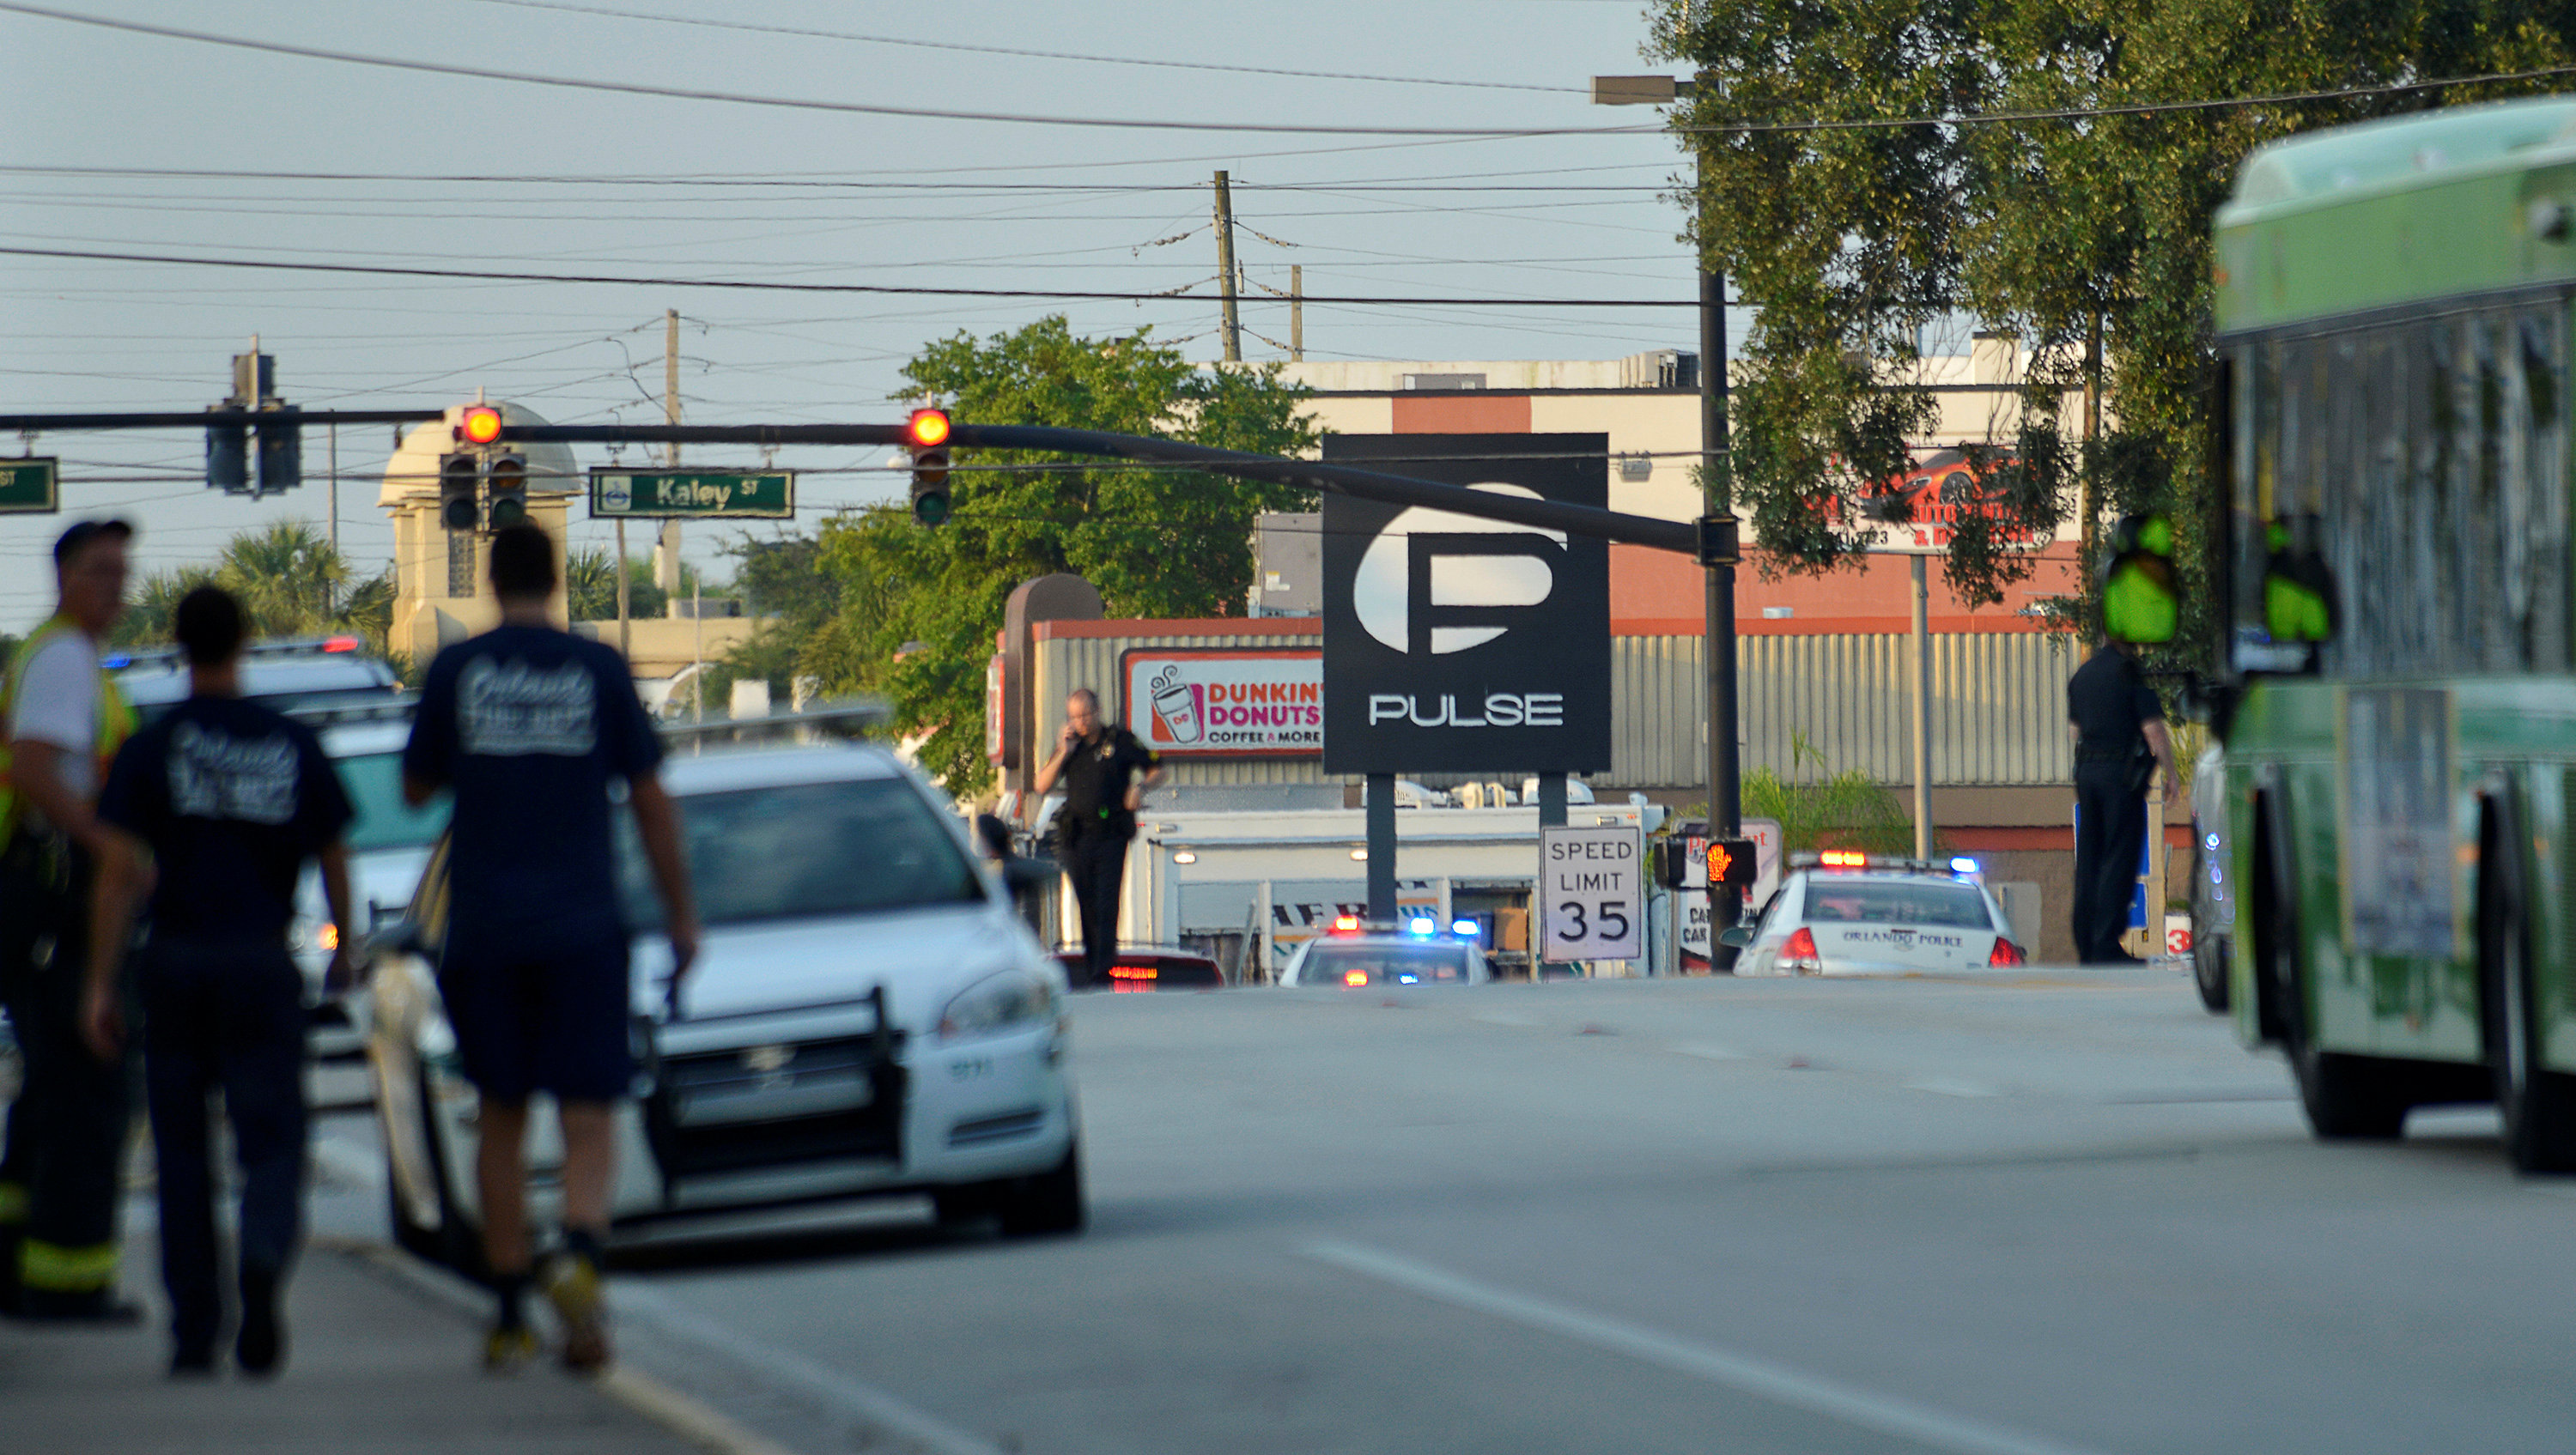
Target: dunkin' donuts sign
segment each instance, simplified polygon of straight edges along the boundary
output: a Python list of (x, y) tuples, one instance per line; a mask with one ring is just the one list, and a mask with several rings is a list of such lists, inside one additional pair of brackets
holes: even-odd
[(1131, 649), (1122, 655), (1123, 701), (1128, 728), (1150, 749), (1162, 754), (1283, 756), (1320, 754), (1323, 740), (1322, 655), (1316, 648), (1289, 649)]

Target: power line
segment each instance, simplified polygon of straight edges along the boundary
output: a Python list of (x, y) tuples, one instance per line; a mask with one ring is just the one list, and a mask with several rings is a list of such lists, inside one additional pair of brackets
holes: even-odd
[(1116, 129), (1409, 137), (1461, 140), (1656, 134), (1718, 135), (2012, 124), (2243, 108), (2408, 94), (2576, 75), (2576, 64), (2467, 76), (2261, 95), (2001, 112), (1874, 118), (1699, 122), (1646, 125), (1528, 128), (1412, 127), (1050, 116), (842, 102), (514, 72), (422, 60), (336, 51), (104, 17), (0, 0), (0, 12), (165, 38), (302, 58), (458, 77), (608, 93), (851, 114)]
[(1396, 127), (1357, 125), (1052, 116), (832, 101), (515, 72), (432, 61), (338, 51), (70, 12), (19, 3), (0, 3), (0, 11), (124, 32), (294, 57), (457, 77), (607, 93), (837, 113), (1093, 128), (1305, 135), (1399, 136), (1450, 139), (1505, 138), (1595, 134), (1650, 134), (1666, 129), (1657, 125), (1527, 128)]
[[(1215, 296), (1191, 293), (973, 288), (571, 274), (196, 256), (0, 246), (0, 255), (78, 260), (507, 282), (586, 284), (788, 292), (1083, 301), (1218, 301)], [(1458, 307), (1698, 308), (1699, 299), (1582, 299), (1348, 296), (1310, 295), (1304, 301), (1313, 304), (1364, 306), (1392, 305)]]
[(486, 3), (522, 8), (745, 32), (1027, 58), (1317, 79), (1560, 93), (1579, 92), (1584, 88), (1496, 81), (1392, 76), (1072, 53), (947, 41), (937, 41), (639, 12), (550, 0), (481, 0)]

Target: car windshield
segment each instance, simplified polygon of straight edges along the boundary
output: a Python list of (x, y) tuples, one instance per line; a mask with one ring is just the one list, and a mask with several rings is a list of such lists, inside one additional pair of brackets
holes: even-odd
[[(907, 782), (887, 779), (796, 784), (687, 795), (677, 801), (700, 917), (707, 924), (866, 914), (981, 900), (983, 888), (967, 856), (937, 812)], [(620, 813), (619, 847), (621, 893), (628, 923), (640, 931), (659, 927), (662, 914), (630, 815)]]
[(448, 821), (450, 800), (443, 792), (429, 804), (415, 809), (404, 802), (401, 790), (401, 752), (391, 751), (334, 758), (333, 763), (356, 816), (348, 832), (348, 847), (355, 852), (425, 847), (432, 843)]
[(1809, 880), (1804, 908), (1804, 920), (1817, 923), (1838, 922), (1916, 926), (1994, 928), (1981, 892), (1970, 884), (1927, 881), (1875, 880), (1822, 874)]
[(1451, 945), (1354, 944), (1318, 944), (1309, 951), (1301, 979), (1310, 983), (1342, 983), (1352, 970), (1364, 971), (1373, 981), (1392, 980), (1409, 974), (1423, 981), (1461, 981), (1466, 973), (1466, 957), (1464, 949)]

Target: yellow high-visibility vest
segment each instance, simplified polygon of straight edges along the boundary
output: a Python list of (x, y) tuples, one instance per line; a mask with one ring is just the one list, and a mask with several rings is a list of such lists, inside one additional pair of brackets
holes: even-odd
[[(12, 777), (11, 746), (6, 734), (6, 725), (13, 713), (25, 669), (36, 653), (60, 635), (80, 628), (66, 617), (56, 616), (42, 625), (19, 646), (0, 682), (0, 843), (5, 843), (16, 831), (24, 804)], [(135, 719), (108, 671), (97, 672), (97, 727), (94, 748), (98, 780), (102, 785), (116, 752), (135, 729)]]

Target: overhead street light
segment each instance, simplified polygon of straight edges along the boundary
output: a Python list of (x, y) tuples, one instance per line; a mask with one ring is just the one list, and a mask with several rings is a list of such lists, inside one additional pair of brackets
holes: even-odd
[[(1702, 473), (1706, 497), (1698, 558), (1705, 571), (1705, 644), (1707, 767), (1711, 839), (1734, 839), (1740, 832), (1740, 767), (1737, 754), (1738, 723), (1734, 570), (1738, 557), (1728, 440), (1726, 330), (1723, 274), (1710, 266), (1704, 249), (1700, 262), (1700, 366)], [(1592, 77), (1591, 102), (1606, 105), (1665, 105), (1695, 95), (1701, 82), (1664, 75)], [(1722, 928), (1716, 910), (1717, 878), (1711, 875), (1711, 964), (1720, 950), (1715, 938)], [(1705, 206), (1706, 178), (1695, 153), (1694, 206)]]

